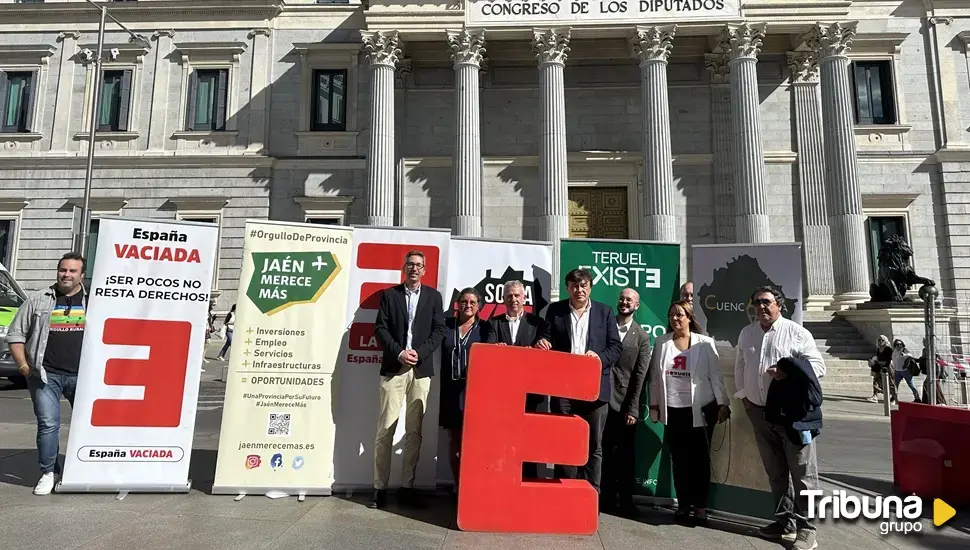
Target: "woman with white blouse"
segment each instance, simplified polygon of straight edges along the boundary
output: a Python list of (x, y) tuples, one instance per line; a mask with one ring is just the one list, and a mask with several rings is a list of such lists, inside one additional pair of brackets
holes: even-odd
[(689, 520), (693, 508), (694, 519), (702, 523), (706, 521), (711, 467), (710, 442), (715, 424), (726, 421), (730, 417), (729, 397), (725, 388), (719, 364), (719, 357), (713, 339), (703, 335), (690, 303), (683, 299), (672, 304), (668, 311), (668, 331), (656, 339), (650, 363), (650, 398), (651, 420), (665, 424), (665, 438), (669, 444), (678, 509), (674, 517), (679, 521)]

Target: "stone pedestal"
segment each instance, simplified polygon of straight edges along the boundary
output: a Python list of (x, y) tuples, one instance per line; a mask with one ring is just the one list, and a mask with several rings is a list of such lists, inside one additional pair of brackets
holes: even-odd
[[(854, 308), (840, 311), (835, 313), (848, 321), (875, 348), (879, 335), (886, 335), (891, 340), (897, 338), (902, 339), (913, 356), (921, 356), (923, 349), (923, 340), (926, 332), (924, 303), (919, 301), (896, 303), (876, 303), (870, 302), (859, 304)], [(937, 327), (948, 325), (956, 313), (955, 308), (937, 307), (936, 318)], [(937, 334), (946, 333), (938, 328)], [(944, 349), (936, 353), (948, 353)]]

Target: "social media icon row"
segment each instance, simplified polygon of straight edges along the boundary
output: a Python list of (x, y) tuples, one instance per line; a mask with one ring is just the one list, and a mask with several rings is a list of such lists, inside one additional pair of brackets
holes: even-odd
[[(260, 455), (247, 455), (245, 462), (246, 469), (254, 469), (260, 467), (262, 462)], [(282, 453), (275, 453), (270, 460), (270, 466), (274, 471), (283, 467), (283, 457)], [(293, 459), (291, 466), (295, 470), (299, 470), (304, 466), (305, 462), (304, 457), (298, 456)]]

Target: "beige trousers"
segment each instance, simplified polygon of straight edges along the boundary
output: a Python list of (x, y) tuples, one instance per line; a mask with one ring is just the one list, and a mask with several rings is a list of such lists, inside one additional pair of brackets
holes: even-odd
[(382, 376), (379, 388), (379, 402), (380, 410), (374, 448), (375, 465), (374, 476), (374, 489), (383, 490), (387, 488), (390, 476), (390, 467), (392, 459), (393, 439), (396, 430), (402, 404), (406, 403), (405, 420), (405, 433), (403, 441), (402, 487), (413, 487), (422, 441), (422, 425), (431, 384), (431, 378), (415, 378), (413, 368), (406, 373), (394, 376)]

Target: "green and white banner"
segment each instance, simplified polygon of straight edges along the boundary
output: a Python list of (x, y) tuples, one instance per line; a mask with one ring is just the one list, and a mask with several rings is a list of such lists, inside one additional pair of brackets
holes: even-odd
[[(624, 288), (632, 288), (640, 294), (640, 306), (634, 318), (651, 337), (651, 347), (656, 337), (666, 332), (667, 312), (672, 301), (677, 299), (680, 282), (680, 244), (621, 240), (561, 239), (560, 252), (560, 295), (565, 298), (565, 276), (571, 269), (586, 268), (593, 276), (592, 299), (610, 305), (615, 310), (619, 295)], [(653, 497), (669, 498), (674, 496), (673, 484), (669, 453), (663, 443), (663, 425), (649, 421), (647, 411), (649, 400), (649, 384), (644, 380), (636, 448), (636, 480), (640, 494)]]
[(345, 330), (353, 234), (352, 228), (266, 221), (246, 223), (240, 292), (230, 357), (224, 410), (213, 494), (280, 493), (330, 495), (334, 478), (334, 448), (335, 424), (332, 409), (333, 377)]

